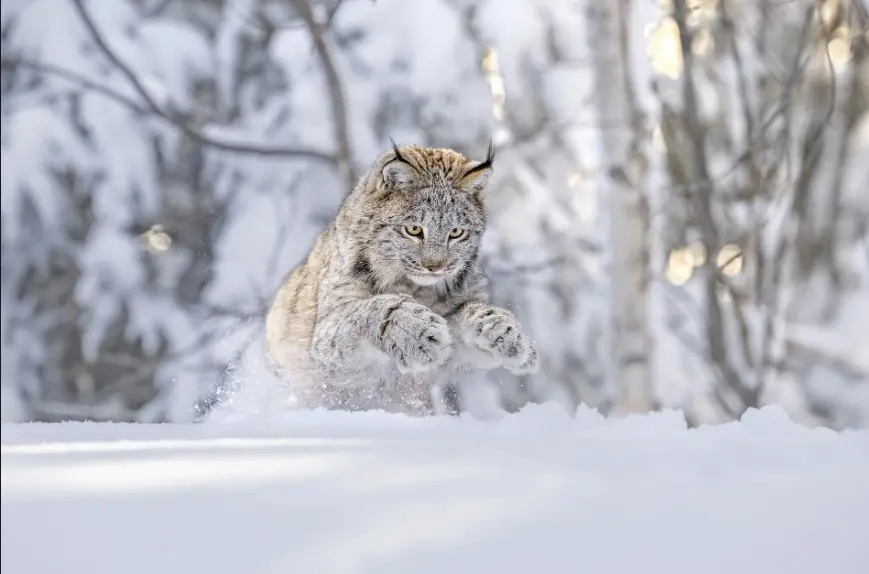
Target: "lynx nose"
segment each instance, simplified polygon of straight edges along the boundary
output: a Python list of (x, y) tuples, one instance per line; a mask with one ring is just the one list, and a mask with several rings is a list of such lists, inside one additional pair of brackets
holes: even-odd
[(422, 264), (424, 268), (433, 273), (439, 272), (443, 269), (444, 265), (444, 261), (440, 259), (427, 259), (422, 261)]

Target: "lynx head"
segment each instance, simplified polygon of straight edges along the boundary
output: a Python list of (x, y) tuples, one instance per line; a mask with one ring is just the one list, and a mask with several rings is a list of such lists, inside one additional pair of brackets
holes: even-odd
[(371, 279), (380, 284), (389, 284), (405, 278), (418, 285), (429, 286), (460, 280), (476, 259), (480, 241), (486, 225), (486, 212), (482, 195), (492, 171), (494, 155), (491, 144), (485, 161), (472, 160), (451, 149), (404, 146), (400, 147), (393, 145), (393, 149), (383, 154), (375, 163), (357, 191), (356, 204), (360, 211), (353, 222), (354, 232), (362, 241), (355, 265), (357, 272), (371, 274)]

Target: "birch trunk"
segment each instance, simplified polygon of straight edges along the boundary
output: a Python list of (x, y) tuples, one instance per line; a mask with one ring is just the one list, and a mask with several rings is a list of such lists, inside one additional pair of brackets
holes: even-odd
[(630, 0), (601, 0), (589, 3), (587, 23), (590, 47), (593, 63), (601, 143), (601, 168), (598, 180), (600, 202), (608, 251), (607, 278), (609, 333), (609, 381), (618, 391), (616, 410), (623, 412), (643, 412), (653, 408), (650, 369), (651, 337), (648, 323), (649, 277), (649, 215), (644, 183), (648, 164), (642, 152), (643, 123), (631, 82), (628, 42)]

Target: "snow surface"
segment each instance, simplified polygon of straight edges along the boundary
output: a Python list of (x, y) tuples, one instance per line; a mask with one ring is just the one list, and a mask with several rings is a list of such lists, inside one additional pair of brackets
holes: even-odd
[(560, 407), (547, 404), (488, 422), (463, 418), (413, 419), (380, 413), (295, 412), (279, 420), (155, 425), (94, 423), (4, 424), (2, 430), (2, 571), (15, 574), (188, 573), (466, 573), (557, 572), (622, 573), (856, 574), (869, 571), (869, 549), (864, 541), (869, 507), (869, 431), (836, 432), (795, 425), (778, 406), (749, 411), (740, 422), (689, 430), (675, 411), (610, 420), (582, 407), (572, 420)]

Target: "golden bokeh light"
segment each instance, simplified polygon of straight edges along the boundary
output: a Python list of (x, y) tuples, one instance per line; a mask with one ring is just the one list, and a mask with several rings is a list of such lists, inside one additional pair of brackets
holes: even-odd
[(151, 253), (157, 253), (165, 251), (171, 247), (172, 239), (170, 235), (166, 233), (162, 225), (156, 224), (140, 235), (145, 249)]
[(721, 248), (716, 259), (716, 263), (724, 275), (731, 276), (737, 275), (742, 271), (743, 261), (741, 249), (737, 246), (732, 244), (728, 244)]
[(647, 52), (654, 70), (659, 73), (675, 79), (682, 75), (683, 63), (678, 25), (673, 18), (667, 17), (652, 31), (647, 48)]
[(846, 68), (852, 57), (851, 50), (851, 38), (849, 29), (843, 27), (836, 30), (832, 38), (827, 45), (827, 51), (830, 62), (837, 73)]
[(704, 244), (699, 242), (695, 242), (688, 245), (685, 249), (690, 257), (694, 267), (699, 267), (705, 264), (706, 260), (706, 249)]
[(670, 283), (678, 286), (685, 285), (693, 276), (695, 267), (693, 263), (694, 259), (689, 249), (685, 248), (671, 250), (665, 271), (665, 278)]

